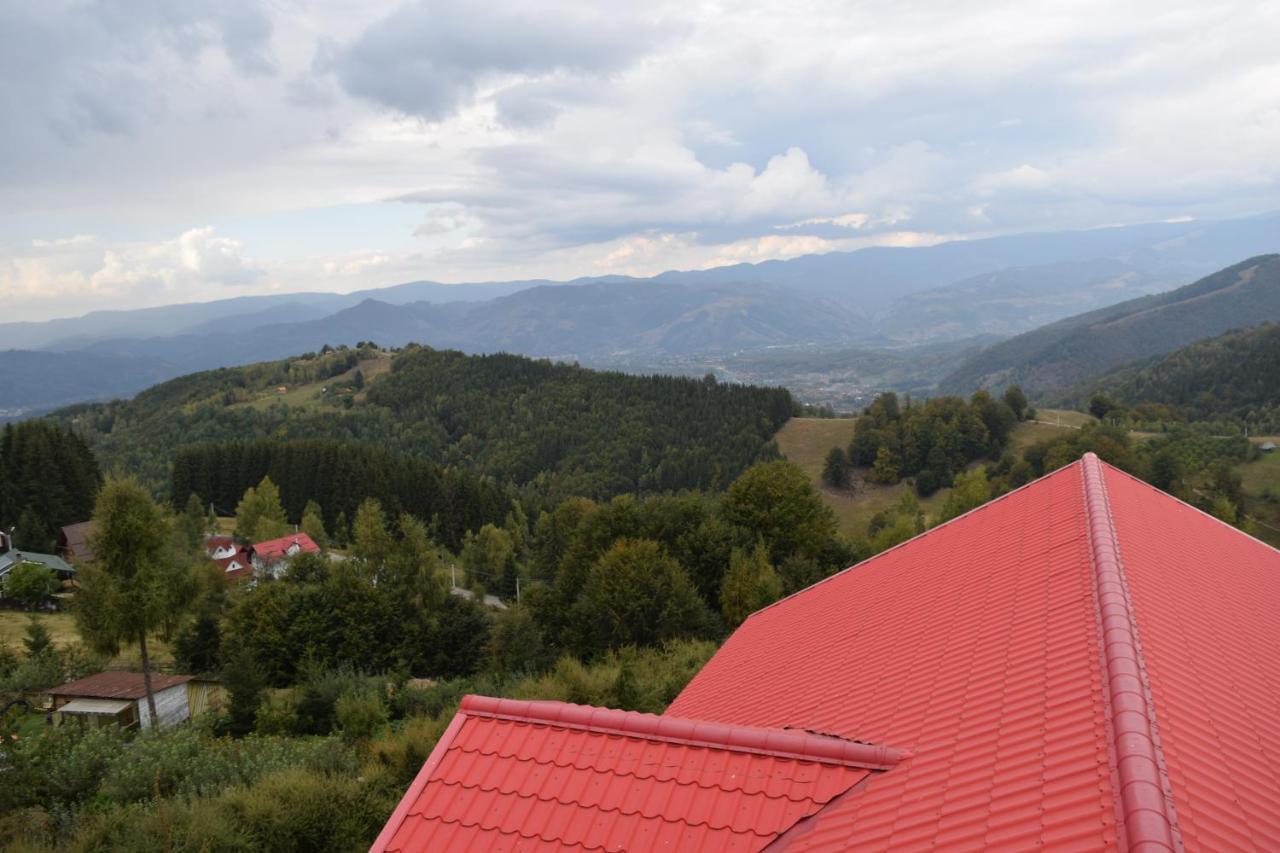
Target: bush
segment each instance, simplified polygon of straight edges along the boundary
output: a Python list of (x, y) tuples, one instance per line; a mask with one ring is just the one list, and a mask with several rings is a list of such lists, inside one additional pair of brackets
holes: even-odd
[(320, 853), (324, 851), (347, 851), (365, 848), (387, 817), (380, 805), (370, 801), (360, 782), (353, 777), (341, 778), (296, 768), (274, 772), (250, 787), (234, 789), (219, 797), (217, 805), (225, 819), (243, 827), (252, 840), (254, 848), (278, 852)]
[(255, 730), (259, 735), (289, 735), (298, 728), (296, 705), (292, 698), (286, 695), (270, 695), (259, 705), (255, 720)]
[(338, 698), (335, 705), (335, 716), (338, 728), (346, 739), (368, 739), (384, 727), (388, 720), (388, 711), (380, 693), (370, 690), (366, 690), (356, 693), (347, 693)]

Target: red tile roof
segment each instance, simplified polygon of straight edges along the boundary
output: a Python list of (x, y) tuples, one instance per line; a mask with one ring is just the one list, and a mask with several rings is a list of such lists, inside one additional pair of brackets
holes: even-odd
[[(253, 569), (250, 549), (246, 546), (241, 548), (229, 557), (212, 559), (214, 563), (223, 570), (225, 578), (239, 580), (253, 577)], [(233, 569), (233, 564), (237, 566)]]
[(277, 559), (288, 556), (288, 551), (295, 543), (302, 552), (319, 553), (320, 549), (305, 532), (299, 532), (287, 536), (254, 544), (252, 548), (258, 556), (268, 560)]
[[(766, 729), (806, 729), (891, 745), (906, 751), (886, 772), (868, 772), (838, 795), (815, 799), (789, 829), (770, 819), (756, 828), (778, 834), (770, 850), (998, 849), (1280, 849), (1280, 553), (1090, 456), (771, 606), (749, 617), (672, 704), (670, 715)], [(427, 787), (454, 747), (440, 747), (398, 814), (416, 813), (420, 832), (447, 824), (481, 832), (486, 816), (525, 846), (549, 846), (542, 831), (565, 806), (565, 792), (614, 790), (616, 753), (585, 751), (545, 768), (522, 811), (508, 808), (502, 786), (512, 763), (503, 745), (520, 742), (516, 728), (490, 729), (496, 745), (465, 748), (472, 788)], [(726, 784), (723, 770), (651, 803), (643, 815), (680, 820), (691, 799)], [(640, 848), (617, 810), (598, 816), (594, 834), (573, 840)], [(405, 850), (429, 849), (432, 835), (400, 836)], [(457, 846), (491, 844), (494, 838), (458, 835)], [(677, 835), (671, 847), (707, 846), (702, 839)], [(465, 806), (452, 795), (470, 789)], [(465, 707), (455, 727), (471, 718)]]
[(615, 850), (760, 850), (796, 823), (869, 776), (896, 763), (902, 757), (896, 750), (798, 731), (765, 730), (550, 702), (533, 702), (469, 696), (375, 844), (373, 851), (508, 849), (556, 847)]
[[(117, 671), (103, 672), (57, 686), (44, 691), (49, 695), (56, 696), (110, 699), (138, 699), (146, 696), (143, 673)], [(194, 676), (186, 675), (165, 675), (153, 673), (151, 678), (153, 693), (191, 681)]]

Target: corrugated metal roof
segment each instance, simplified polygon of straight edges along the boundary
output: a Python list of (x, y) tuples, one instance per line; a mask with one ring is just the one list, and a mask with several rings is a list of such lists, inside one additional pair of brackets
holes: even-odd
[(756, 729), (551, 702), (530, 702), (469, 697), (375, 844), (374, 851), (513, 849), (556, 847), (615, 850), (760, 850), (785, 830), (870, 775), (901, 759), (896, 750), (801, 732)]
[[(143, 673), (110, 671), (96, 674), (48, 689), (46, 693), (53, 696), (65, 696), (113, 699), (138, 699), (146, 696)], [(153, 693), (191, 681), (194, 676), (186, 675), (165, 675), (153, 673), (151, 677)]]
[(56, 709), (61, 713), (100, 715), (115, 715), (129, 708), (135, 700), (118, 700), (87, 698), (75, 698)]
[[(1280, 552), (1088, 456), (1084, 459), (756, 613), (745, 622), (672, 704), (670, 715), (766, 729), (799, 728), (894, 745), (907, 753), (886, 772), (868, 771), (841, 794), (818, 799), (787, 829), (766, 806), (759, 829), (779, 833), (770, 850), (996, 849), (1280, 849), (1280, 573)], [(544, 847), (566, 839), (538, 834), (565, 806), (561, 792), (613, 784), (614, 755), (585, 752), (569, 761), (541, 754), (550, 789), (504, 791), (502, 779), (512, 771), (501, 728), (469, 731), (464, 707), (449, 743), (494, 737), (498, 744), (464, 749), (469, 776), (411, 792), (419, 826), (454, 825), (456, 847)], [(646, 821), (687, 815), (688, 799), (725, 786), (723, 768), (646, 806)], [(628, 848), (636, 839), (616, 808), (596, 823), (598, 835), (572, 835), (572, 841)], [(662, 836), (672, 850), (703, 846), (704, 836)], [(434, 849), (434, 836), (407, 835), (400, 850)], [(493, 794), (525, 796), (518, 809), (492, 803)], [(485, 816), (497, 813), (503, 836), (485, 836)], [(721, 827), (737, 838), (748, 825), (730, 820)], [(456, 745), (432, 755), (440, 767)]]

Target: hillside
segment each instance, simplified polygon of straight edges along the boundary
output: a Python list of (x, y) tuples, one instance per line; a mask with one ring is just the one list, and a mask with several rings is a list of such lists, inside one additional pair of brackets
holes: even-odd
[(876, 324), (878, 332), (898, 341), (938, 341), (985, 334), (1003, 336), (1018, 334), (1073, 315), (1169, 289), (1167, 278), (1135, 267), (1117, 259), (1103, 258), (1006, 269), (979, 275), (942, 287), (902, 296)]
[(1028, 393), (1037, 394), (1064, 388), (1131, 361), (1161, 355), (1204, 338), (1267, 321), (1280, 321), (1280, 255), (1265, 255), (1246, 260), (1169, 293), (1143, 297), (1052, 324), (987, 348), (966, 361), (940, 384), (943, 391), (961, 394), (980, 387), (1000, 387), (1019, 383)]
[(106, 470), (118, 465), (139, 474), (159, 491), (169, 481), (169, 467), (180, 445), (236, 439), (321, 439), (366, 442), (441, 464), (468, 469), (554, 497), (573, 493), (599, 498), (630, 492), (723, 488), (746, 467), (773, 454), (772, 436), (793, 411), (789, 392), (681, 378), (629, 376), (507, 355), (479, 356), (414, 347), (392, 354), (368, 346), (183, 376), (145, 391), (132, 400), (72, 407), (55, 415), (85, 433)]
[(1090, 380), (1066, 395), (1068, 401), (1080, 404), (1093, 393), (1102, 392), (1126, 405), (1151, 404), (1170, 406), (1190, 420), (1239, 420), (1253, 425), (1255, 430), (1280, 422), (1280, 324), (1267, 323), (1257, 327), (1236, 331), (1198, 342), (1161, 357), (1125, 366)]

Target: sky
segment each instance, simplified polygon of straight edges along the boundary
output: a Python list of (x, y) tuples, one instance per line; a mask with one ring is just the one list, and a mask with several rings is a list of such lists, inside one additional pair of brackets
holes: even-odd
[(661, 272), (880, 245), (911, 246), (1018, 231), (1071, 229), (1180, 218), (1224, 218), (1280, 209), (1280, 2), (1040, 2), (712, 2), (580, 3), (561, 0), (359, 0), (96, 0), (0, 0), (0, 322), (77, 315), (90, 311), (303, 290), (346, 291), (423, 279), (449, 282)]

